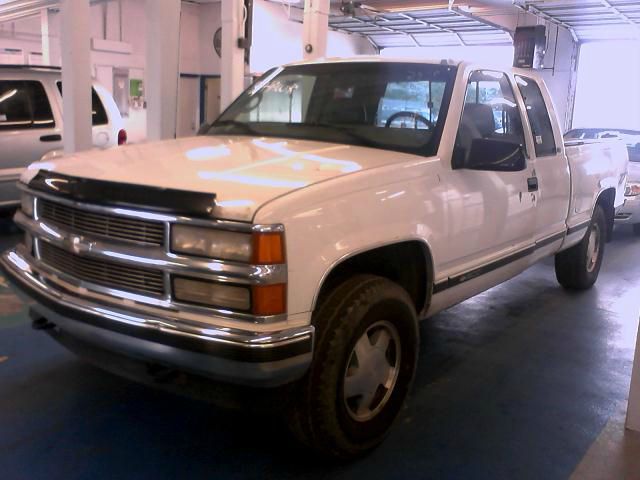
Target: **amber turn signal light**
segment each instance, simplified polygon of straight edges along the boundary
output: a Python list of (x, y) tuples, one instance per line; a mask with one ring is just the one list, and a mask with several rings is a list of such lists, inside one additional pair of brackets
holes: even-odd
[(273, 233), (253, 233), (253, 248), (252, 263), (257, 265), (274, 264), (280, 264), (285, 262), (283, 233), (279, 232)]
[(286, 284), (276, 284), (274, 285), (252, 286), (252, 313), (255, 315), (266, 316), (286, 313)]

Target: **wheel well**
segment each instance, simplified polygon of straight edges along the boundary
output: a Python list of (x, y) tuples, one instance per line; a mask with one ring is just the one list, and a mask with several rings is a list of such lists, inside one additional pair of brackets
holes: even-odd
[(602, 206), (605, 214), (607, 225), (607, 241), (611, 241), (613, 233), (614, 222), (615, 214), (615, 210), (614, 206), (615, 202), (616, 190), (613, 188), (609, 188), (601, 192), (597, 200), (596, 205)]
[(324, 281), (318, 295), (315, 307), (321, 304), (329, 293), (338, 285), (348, 278), (356, 274), (371, 274), (386, 278), (402, 286), (409, 294), (413, 301), (418, 314), (428, 305), (427, 287), (432, 281), (431, 273), (432, 259), (429, 251), (425, 244), (419, 241), (407, 241), (377, 248), (363, 252), (348, 258), (334, 267)]

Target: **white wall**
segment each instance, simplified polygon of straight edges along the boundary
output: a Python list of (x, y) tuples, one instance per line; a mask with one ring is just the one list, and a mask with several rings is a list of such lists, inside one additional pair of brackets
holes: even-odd
[[(297, 21), (293, 21), (288, 18), (287, 9), (280, 4), (258, 0), (254, 0), (253, 25), (253, 37), (250, 62), (250, 69), (252, 73), (261, 73), (274, 66), (302, 60), (303, 56), (302, 34), (303, 30), (303, 25)], [(328, 38), (327, 57), (348, 56), (377, 53), (370, 43), (363, 37), (356, 35), (351, 35), (330, 31)], [(292, 14), (296, 19), (300, 17), (299, 11), (292, 9)]]
[(573, 124), (574, 128), (588, 127), (640, 129), (640, 91), (637, 87), (640, 83), (640, 41), (619, 41), (613, 42), (588, 43), (581, 46), (576, 103)]

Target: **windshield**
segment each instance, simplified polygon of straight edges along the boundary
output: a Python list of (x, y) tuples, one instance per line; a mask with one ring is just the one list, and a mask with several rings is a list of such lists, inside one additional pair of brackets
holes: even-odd
[(206, 133), (215, 135), (228, 134), (270, 136), (344, 143), (432, 156), (436, 154), (445, 120), (456, 71), (455, 67), (444, 65), (405, 63), (352, 62), (345, 63), (301, 65), (276, 69), (269, 72), (242, 94), (220, 117)]

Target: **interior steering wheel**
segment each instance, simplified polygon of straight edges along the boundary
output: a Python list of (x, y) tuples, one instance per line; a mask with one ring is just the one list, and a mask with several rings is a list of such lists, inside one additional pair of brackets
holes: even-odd
[(414, 120), (414, 129), (418, 129), (418, 121), (426, 125), (428, 129), (433, 129), (433, 123), (423, 116), (415, 112), (405, 111), (400, 111), (402, 112), (397, 112), (390, 116), (386, 122), (385, 128), (390, 128), (391, 124), (399, 118), (405, 117), (409, 117)]

